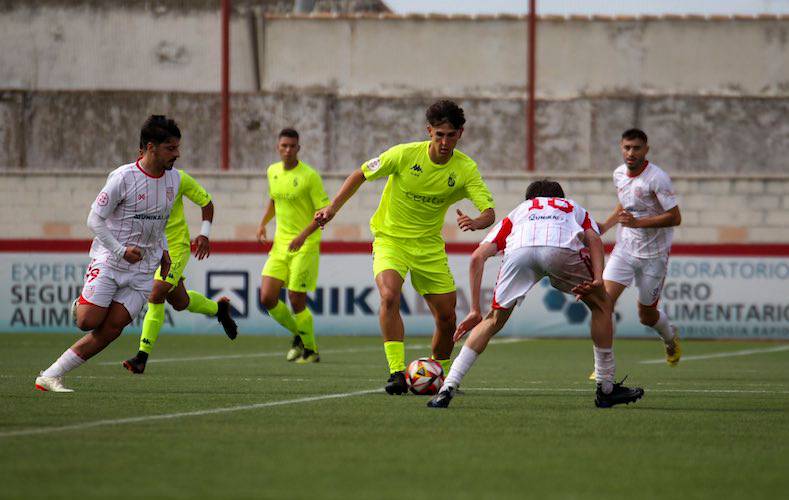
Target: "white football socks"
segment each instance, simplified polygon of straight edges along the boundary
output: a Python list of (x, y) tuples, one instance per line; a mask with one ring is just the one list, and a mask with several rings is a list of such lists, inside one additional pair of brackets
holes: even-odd
[(613, 387), (615, 372), (615, 364), (613, 350), (612, 348), (599, 348), (594, 345), (595, 372), (596, 382), (601, 385), (603, 393), (608, 394), (612, 391)]
[(446, 378), (442, 387), (451, 387), (456, 388), (459, 386), (462, 379), (464, 377), (478, 357), (478, 353), (472, 349), (464, 345), (459, 354), (453, 362), (448, 375)]
[(666, 342), (670, 342), (674, 338), (675, 334), (674, 329), (673, 329), (668, 316), (662, 309), (658, 309), (659, 317), (658, 321), (652, 327), (662, 338)]
[(64, 375), (68, 372), (82, 365), (85, 361), (69, 348), (48, 368), (42, 372), (42, 376), (49, 377), (60, 377)]

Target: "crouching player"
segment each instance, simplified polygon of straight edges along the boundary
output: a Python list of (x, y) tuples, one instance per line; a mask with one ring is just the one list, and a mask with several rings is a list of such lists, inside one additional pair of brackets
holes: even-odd
[[(443, 408), (448, 406), (463, 378), (494, 335), (504, 327), (514, 308), (543, 277), (548, 277), (554, 287), (566, 293), (573, 293), (591, 309), (591, 334), (593, 342), (597, 385), (595, 403), (596, 407), (610, 407), (618, 404), (634, 402), (644, 395), (642, 388), (629, 388), (614, 382), (615, 370), (613, 350), (612, 301), (605, 291), (602, 278), (604, 249), (595, 224), (583, 208), (570, 199), (565, 199), (563, 190), (557, 182), (543, 180), (532, 183), (527, 189), (526, 200), (495, 226), (472, 255), (470, 267), (470, 283), (472, 294), (471, 311), (455, 331), (454, 340), (459, 340), (469, 329), (473, 328), (438, 394), (428, 403), (428, 407)], [(494, 292), (491, 312), (482, 320), (479, 301), (484, 262), (501, 251), (504, 255)]]
[(90, 251), (91, 260), (86, 273), (83, 288), (76, 307), (76, 322), (79, 329), (88, 332), (36, 378), (35, 387), (43, 391), (74, 392), (63, 385), (63, 376), (100, 352), (119, 336), (124, 328), (139, 314), (152, 288), (154, 273), (160, 264), (164, 275), (169, 272), (170, 261), (164, 232), (180, 181), (180, 173), (172, 168), (179, 155), (181, 133), (175, 122), (161, 115), (152, 115), (144, 124), (141, 131), (141, 142), (144, 146), (144, 153), (138, 161), (121, 166), (110, 173), (105, 185), (92, 204), (87, 223), (95, 236)]

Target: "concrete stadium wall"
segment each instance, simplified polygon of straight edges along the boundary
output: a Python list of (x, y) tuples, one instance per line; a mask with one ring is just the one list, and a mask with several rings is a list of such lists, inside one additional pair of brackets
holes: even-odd
[[(620, 131), (635, 125), (643, 127), (650, 136), (652, 161), (674, 174), (717, 173), (788, 174), (789, 98), (673, 97), (583, 98), (537, 102), (537, 167), (539, 171), (607, 172), (621, 162), (617, 144)], [(218, 94), (158, 92), (46, 92), (0, 91), (0, 169), (53, 170), (67, 167), (108, 170), (127, 161), (136, 154), (140, 126), (149, 113), (162, 113), (175, 117), (183, 131), (181, 164), (191, 169), (217, 169), (220, 151)], [(424, 110), (432, 101), (427, 98), (338, 97), (332, 94), (297, 93), (235, 94), (231, 102), (231, 169), (259, 171), (278, 159), (274, 147), (276, 132), (284, 126), (295, 126), (302, 134), (302, 158), (324, 172), (347, 172), (396, 143), (424, 139)], [(516, 172), (525, 169), (525, 130), (523, 101), (516, 99), (459, 99), (469, 118), (459, 149), (471, 155), (485, 172)]]
[[(458, 18), (366, 16), (263, 17), (270, 4), (242, 1), (234, 12), (231, 29), (232, 169), (259, 171), (276, 158), (272, 137), (282, 126), (294, 125), (302, 132), (306, 159), (325, 172), (346, 172), (394, 143), (424, 138), (423, 109), (437, 96), (452, 96), (465, 106), (469, 120), (461, 147), (488, 172), (513, 172), (525, 166), (525, 20), (517, 17)], [(639, 19), (541, 18), (538, 37), (537, 169), (544, 171), (608, 172), (619, 160), (615, 141), (623, 129), (639, 125), (650, 134), (654, 161), (672, 173), (789, 174), (786, 152), (789, 133), (789, 17), (753, 19), (643, 18)], [(146, 2), (143, 9), (120, 2), (0, 0), (0, 169), (50, 170), (69, 167), (107, 170), (133, 157), (140, 124), (150, 112), (173, 115), (185, 130), (182, 164), (199, 169), (215, 169), (219, 161), (219, 18), (209, 1)]]
[[(674, 234), (676, 243), (789, 243), (789, 176), (741, 176), (719, 177), (674, 175), (674, 185), (679, 195), (683, 222)], [(63, 170), (56, 173), (0, 172), (0, 232), (4, 239), (86, 239), (91, 237), (85, 223), (90, 205), (106, 179), (106, 172)], [(266, 184), (263, 172), (219, 174), (215, 172), (189, 171), (212, 193), (217, 210), (212, 236), (215, 240), (253, 241), (266, 199)], [(326, 230), (323, 237), (327, 241), (370, 241), (368, 222), (377, 205), (384, 185), (383, 181), (363, 186)], [(555, 172), (551, 176), (562, 183), (568, 195), (590, 210), (594, 218), (605, 219), (617, 201), (610, 174), (589, 175)], [(536, 177), (523, 175), (486, 174), (485, 178), (497, 203), (497, 217), (501, 218), (522, 200), (526, 185)], [(462, 233), (455, 227), (453, 210), (447, 216), (443, 233), (447, 242), (478, 242), (483, 235), (479, 233)], [(328, 174), (323, 177), (327, 191), (332, 195), (338, 190), (344, 175)], [(187, 201), (187, 217), (194, 233), (199, 231), (200, 212)], [(458, 206), (472, 213), (476, 213), (470, 203), (464, 201)], [(610, 243), (615, 235), (611, 231), (603, 238)]]

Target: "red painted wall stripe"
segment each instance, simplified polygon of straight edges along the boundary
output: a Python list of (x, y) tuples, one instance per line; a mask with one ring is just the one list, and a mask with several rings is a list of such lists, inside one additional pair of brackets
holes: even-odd
[[(671, 256), (743, 256), (766, 257), (789, 257), (789, 244), (674, 244), (671, 251)], [(91, 240), (55, 240), (33, 239), (0, 239), (0, 252), (7, 253), (11, 252), (84, 253), (89, 252)], [(270, 248), (270, 244), (264, 245), (250, 241), (211, 241), (212, 253), (265, 254)], [(321, 252), (328, 254), (372, 253), (372, 242), (357, 242), (327, 241), (321, 243)], [(470, 254), (477, 247), (478, 243), (447, 243), (446, 248), (449, 254)], [(606, 251), (610, 251), (613, 245), (606, 245)]]

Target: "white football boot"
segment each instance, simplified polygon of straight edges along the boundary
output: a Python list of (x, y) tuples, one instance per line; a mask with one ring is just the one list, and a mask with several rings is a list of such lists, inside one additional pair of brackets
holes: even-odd
[(39, 374), (35, 381), (35, 388), (42, 391), (49, 392), (70, 393), (75, 392), (71, 389), (66, 388), (63, 384), (64, 377), (47, 377)]

